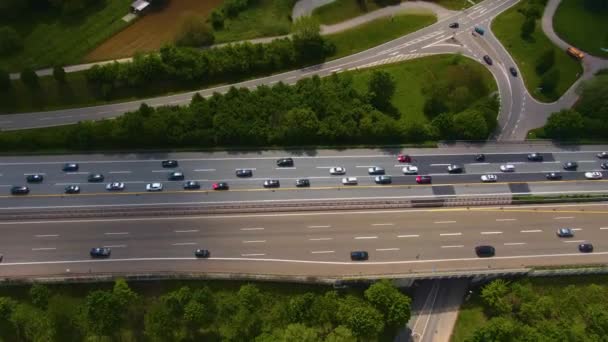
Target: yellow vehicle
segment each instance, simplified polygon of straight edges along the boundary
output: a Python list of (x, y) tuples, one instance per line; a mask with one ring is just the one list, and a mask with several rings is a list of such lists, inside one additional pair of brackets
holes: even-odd
[(567, 50), (567, 53), (573, 57), (579, 60), (581, 60), (583, 59), (585, 55), (579, 50), (573, 47), (569, 47)]

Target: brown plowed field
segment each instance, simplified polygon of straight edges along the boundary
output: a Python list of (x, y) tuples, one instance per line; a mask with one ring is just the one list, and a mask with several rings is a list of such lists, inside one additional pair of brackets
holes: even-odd
[(181, 17), (188, 12), (193, 12), (201, 15), (206, 16), (224, 0), (171, 0), (167, 6), (161, 10), (157, 11), (150, 11), (137, 20), (131, 25), (115, 35), (90, 52), (85, 58), (87, 62), (119, 58), (130, 57), (137, 51), (147, 52), (159, 49), (164, 43), (171, 42), (179, 27)]

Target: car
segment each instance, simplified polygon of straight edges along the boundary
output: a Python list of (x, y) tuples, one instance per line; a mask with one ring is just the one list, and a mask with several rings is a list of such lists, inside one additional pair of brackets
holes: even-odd
[(454, 22), (455, 23), (451, 23), (449, 26), (449, 28), (450, 28), (454, 29), (459, 28), (459, 24), (458, 22)]
[(3, 254), (0, 254), (0, 262), (4, 261), (3, 260)]
[(333, 167), (329, 169), (329, 173), (332, 175), (342, 175), (346, 174), (346, 169), (342, 167)]
[(69, 185), (64, 188), (66, 194), (76, 194), (80, 193), (80, 187), (77, 185)]
[(518, 73), (515, 67), (510, 67), (509, 70), (512, 75), (512, 76), (517, 77)]
[(503, 172), (515, 172), (515, 166), (512, 164), (504, 164), (500, 166), (500, 170)]
[(562, 175), (560, 173), (556, 172), (551, 172), (546, 174), (546, 179), (551, 180), (560, 180), (562, 179)]
[(527, 155), (527, 159), (530, 161), (543, 161), (544, 158), (543, 157), (540, 153), (531, 153)]
[(418, 167), (413, 165), (407, 165), (402, 168), (402, 170), (403, 174), (408, 175), (416, 175), (418, 172)]
[(228, 183), (224, 182), (217, 182), (219, 183), (214, 183), (212, 186), (213, 190), (219, 190), (217, 191), (224, 190), (229, 190), (229, 186)]
[(161, 191), (163, 190), (163, 184), (161, 183), (156, 182), (154, 183), (148, 183), (146, 186), (146, 191), (152, 192)]
[(585, 178), (591, 180), (595, 180), (602, 179), (603, 176), (601, 172), (594, 171), (592, 172), (586, 172), (585, 174)]
[(178, 161), (176, 160), (165, 160), (161, 162), (162, 167), (165, 168), (174, 168), (178, 166)]
[(581, 243), (583, 244), (579, 244), (578, 247), (579, 251), (583, 253), (589, 253), (593, 252), (593, 245), (590, 243)]
[(371, 175), (381, 175), (385, 174), (385, 169), (381, 167), (373, 166), (368, 168), (368, 174)]
[(345, 185), (357, 185), (358, 183), (357, 178), (355, 177), (346, 177), (342, 179), (342, 184)]
[(188, 181), (184, 183), (183, 188), (186, 190), (197, 190), (201, 188), (200, 183), (196, 181)]
[(28, 194), (30, 190), (29, 189), (27, 186), (13, 186), (11, 189), (11, 194), (16, 195), (24, 195)]
[(462, 173), (464, 170), (463, 166), (456, 164), (452, 164), (447, 167), (448, 174), (449, 173)]
[(475, 251), (478, 257), (491, 257), (495, 255), (495, 249), (493, 246), (487, 245), (481, 245), (475, 247)]
[(416, 177), (416, 182), (419, 184), (430, 184), (432, 181), (432, 177), (428, 175), (422, 175)]
[(475, 32), (481, 35), (484, 35), (485, 31), (484, 29), (478, 26), (475, 26), (474, 28), (474, 32)]
[(408, 155), (403, 154), (399, 154), (397, 158), (398, 162), (403, 163), (410, 163), (412, 160), (412, 158)]
[(253, 170), (249, 169), (237, 169), (236, 172), (236, 176), (239, 177), (252, 177), (253, 173)]
[(491, 174), (481, 175), (481, 181), (485, 183), (497, 182), (497, 175)]
[(350, 254), (351, 260), (356, 261), (363, 261), (368, 260), (369, 256), (367, 251), (352, 251)]
[(577, 170), (578, 166), (577, 162), (570, 161), (563, 164), (563, 168), (564, 170), (575, 171)]
[(475, 161), (481, 162), (485, 161), (486, 158), (484, 154), (477, 154), (475, 157)]
[(487, 64), (491, 66), (492, 64), (493, 66), (493, 62), (489, 55), (485, 55), (484, 54), (483, 59)]
[(40, 183), (42, 182), (44, 178), (43, 175), (39, 174), (31, 174), (26, 176), (26, 179), (28, 183)]
[(121, 182), (111, 182), (113, 183), (108, 183), (106, 186), (106, 190), (111, 191), (121, 191), (125, 189), (125, 184)]
[(608, 159), (608, 152), (601, 152), (596, 155), (598, 157), (596, 158), (603, 159)]
[(309, 187), (310, 185), (310, 181), (307, 179), (297, 179), (295, 183), (296, 187)]
[(556, 233), (558, 237), (573, 237), (574, 235), (574, 233), (572, 229), (570, 228), (559, 228)]
[(111, 253), (111, 249), (106, 247), (99, 247), (95, 248), (92, 248), (90, 251), (90, 256), (94, 258), (105, 258), (110, 257)]
[(171, 172), (168, 177), (168, 180), (173, 181), (184, 180), (184, 173), (180, 171), (173, 171), (175, 172)]
[(62, 168), (62, 171), (67, 172), (74, 172), (79, 170), (79, 165), (76, 163), (65, 163)]
[(392, 182), (392, 177), (388, 175), (379, 175), (381, 176), (376, 176), (374, 180), (375, 180), (375, 183), (380, 184), (391, 184)]
[(605, 162), (601, 163), (600, 167), (603, 169), (608, 169), (608, 162)]
[(102, 182), (104, 181), (104, 177), (102, 174), (96, 173), (90, 173), (87, 178), (88, 182)]
[(277, 166), (282, 167), (292, 167), (294, 166), (294, 162), (292, 158), (282, 158), (276, 161)]
[(279, 180), (271, 179), (269, 180), (265, 180), (263, 184), (264, 188), (279, 188), (280, 186), (280, 184)]
[(207, 258), (211, 255), (210, 254), (209, 250), (203, 249), (196, 249), (194, 253), (194, 255), (198, 258)]

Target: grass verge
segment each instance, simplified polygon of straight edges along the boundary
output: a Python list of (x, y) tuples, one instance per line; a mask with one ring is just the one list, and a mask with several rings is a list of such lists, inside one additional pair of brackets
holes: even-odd
[(366, 13), (381, 8), (375, 1), (367, 1), (367, 8), (364, 8), (358, 4), (358, 0), (337, 0), (333, 2), (317, 8), (313, 12), (313, 17), (316, 17), (322, 24), (329, 25), (338, 23), (364, 14)]
[(596, 56), (603, 57), (608, 57), (608, 12), (592, 11), (584, 8), (584, 2), (580, 0), (562, 0), (553, 19), (553, 25), (556, 32), (562, 39), (583, 50)]
[(468, 301), (464, 302), (460, 308), (456, 322), (450, 340), (452, 342), (463, 342), (472, 336), (473, 332), (485, 324), (487, 318), (484, 313), (481, 298), (476, 294), (471, 297)]

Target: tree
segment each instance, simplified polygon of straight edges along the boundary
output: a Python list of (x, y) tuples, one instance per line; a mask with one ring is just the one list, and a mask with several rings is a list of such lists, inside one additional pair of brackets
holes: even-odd
[(535, 30), (536, 23), (536, 19), (532, 16), (528, 16), (523, 22), (521, 28), (521, 37), (526, 40), (530, 40)]
[(7, 26), (2, 26), (0, 29), (0, 56), (6, 56), (14, 54), (20, 51), (23, 47), (23, 43), (21, 38), (15, 29), (11, 27)]
[(583, 129), (584, 131), (584, 118), (580, 113), (574, 110), (562, 110), (562, 111), (551, 114), (544, 128), (544, 133), (550, 138), (560, 140), (576, 140), (582, 137)]
[(484, 287), (481, 294), (481, 297), (485, 304), (489, 309), (490, 314), (495, 315), (500, 315), (507, 314), (511, 313), (512, 308), (509, 302), (506, 297), (509, 291), (507, 282), (501, 279), (493, 281)]
[(136, 293), (130, 288), (126, 281), (122, 278), (115, 279), (115, 281), (112, 293), (117, 303), (121, 309), (126, 310), (138, 297)]
[(288, 111), (284, 116), (281, 123), (281, 142), (289, 144), (306, 144), (318, 141), (317, 134), (319, 129), (320, 123), (315, 112), (309, 109), (294, 108)]
[(391, 107), (391, 101), (396, 89), (396, 82), (388, 72), (384, 71), (374, 71), (371, 76), (368, 85), (368, 92), (371, 104), (378, 109), (385, 111)]
[(344, 326), (340, 325), (335, 328), (332, 332), (328, 334), (324, 341), (325, 342), (348, 342), (355, 341), (356, 339), (351, 330)]
[(496, 317), (491, 319), (483, 326), (474, 332), (473, 336), (467, 341), (474, 342), (514, 342), (519, 341), (518, 336), (516, 333), (516, 322), (509, 318), (501, 317)]
[(224, 25), (224, 16), (223, 11), (220, 10), (220, 9), (216, 9), (211, 12), (210, 19), (212, 26), (215, 30), (219, 30), (223, 29)]
[(292, 30), (294, 47), (299, 60), (302, 62), (314, 62), (323, 60), (326, 54), (326, 45), (324, 40), (320, 34), (320, 24), (315, 18), (308, 16), (298, 18), (294, 23)]
[(377, 309), (355, 297), (350, 296), (341, 301), (338, 313), (338, 317), (339, 323), (347, 327), (360, 339), (374, 339), (384, 328), (384, 319), (381, 313)]
[(558, 84), (560, 79), (560, 70), (556, 68), (552, 68), (549, 72), (545, 73), (541, 79), (540, 87), (542, 88), (542, 92), (546, 94), (550, 94), (554, 92), (557, 87)]
[(375, 283), (366, 290), (364, 294), (366, 299), (382, 313), (388, 326), (394, 327), (404, 326), (409, 321), (410, 315), (410, 306), (411, 302), (410, 298), (399, 292), (389, 281), (385, 279)]
[(549, 48), (541, 54), (541, 55), (536, 62), (536, 72), (539, 76), (544, 74), (554, 66), (555, 62), (555, 51), (553, 48)]
[(472, 140), (486, 140), (489, 134), (488, 126), (482, 113), (474, 109), (469, 109), (453, 115), (453, 127), (454, 133), (459, 139)]
[(10, 319), (17, 329), (18, 334), (21, 337), (17, 340), (42, 341), (55, 341), (55, 327), (53, 323), (45, 312), (41, 310), (25, 304), (20, 304), (15, 307)]
[(302, 324), (289, 324), (286, 328), (280, 341), (285, 342), (315, 342), (319, 341), (318, 331), (314, 328), (308, 327)]
[(35, 71), (30, 68), (26, 68), (21, 72), (20, 77), (22, 82), (28, 87), (34, 89), (39, 87), (39, 78)]
[(123, 308), (119, 304), (112, 292), (97, 290), (89, 293), (86, 297), (82, 313), (85, 324), (89, 333), (93, 335), (102, 336), (113, 336), (118, 330), (122, 321)]
[(145, 314), (144, 319), (144, 334), (153, 341), (163, 342), (166, 341), (176, 341), (174, 331), (179, 325), (179, 318), (172, 314), (169, 308), (161, 302), (153, 304)]
[(213, 45), (215, 38), (211, 29), (205, 22), (203, 17), (190, 12), (184, 16), (178, 32), (176, 35), (175, 41), (176, 45), (181, 46), (200, 47)]
[(6, 70), (2, 69), (0, 69), (0, 90), (5, 91), (9, 90), (12, 86), (12, 81), (11, 83), (10, 75)]
[(55, 66), (53, 69), (53, 76), (55, 80), (59, 83), (63, 83), (62, 84), (66, 82), (66, 73), (63, 67), (59, 66)]
[(35, 284), (31, 286), (29, 293), (32, 303), (36, 307), (43, 310), (46, 310), (50, 296), (50, 292), (46, 286), (42, 284), (35, 283)]

